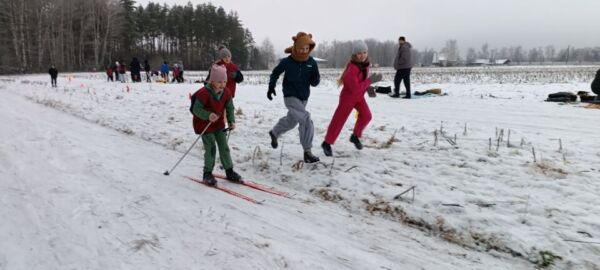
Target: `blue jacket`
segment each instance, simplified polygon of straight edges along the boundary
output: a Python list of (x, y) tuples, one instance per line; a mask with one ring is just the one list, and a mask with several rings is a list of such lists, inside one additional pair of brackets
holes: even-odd
[(161, 73), (168, 74), (169, 72), (169, 66), (170, 65), (166, 64), (163, 63), (160, 68)]
[(297, 62), (290, 56), (282, 59), (279, 63), (273, 70), (270, 76), (269, 89), (274, 89), (281, 73), (285, 72), (283, 80), (283, 89), (284, 97), (295, 97), (301, 100), (307, 100), (310, 95), (310, 86), (317, 86), (320, 82), (320, 75), (316, 61), (311, 56), (306, 62)]

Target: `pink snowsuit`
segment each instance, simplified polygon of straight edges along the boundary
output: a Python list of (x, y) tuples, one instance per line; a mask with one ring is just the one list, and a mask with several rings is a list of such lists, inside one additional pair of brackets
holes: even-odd
[[(352, 109), (356, 109), (358, 112), (358, 118), (355, 124), (353, 134), (360, 138), (364, 129), (368, 124), (372, 118), (372, 115), (364, 96), (366, 91), (371, 82), (368, 78), (363, 79), (363, 75), (357, 65), (353, 63), (349, 63), (346, 72), (343, 77), (343, 87), (340, 94), (339, 103), (337, 108), (329, 125), (324, 141), (329, 144), (333, 145), (340, 133), (348, 117), (352, 111)], [(367, 68), (367, 75), (368, 73), (368, 66)]]

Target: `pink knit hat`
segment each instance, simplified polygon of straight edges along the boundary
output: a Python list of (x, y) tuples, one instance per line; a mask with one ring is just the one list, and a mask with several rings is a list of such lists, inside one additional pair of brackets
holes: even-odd
[(209, 81), (214, 82), (218, 82), (227, 81), (227, 76), (226, 67), (223, 65), (219, 65), (215, 64), (211, 66), (210, 75)]

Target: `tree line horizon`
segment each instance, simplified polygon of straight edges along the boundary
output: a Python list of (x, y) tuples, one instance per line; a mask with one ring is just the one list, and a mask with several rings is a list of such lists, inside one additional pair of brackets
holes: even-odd
[[(4, 9), (0, 10), (0, 74), (43, 72), (53, 65), (63, 71), (87, 71), (102, 70), (116, 61), (129, 63), (133, 57), (149, 60), (153, 69), (158, 69), (158, 65), (164, 61), (171, 63), (181, 63), (189, 70), (207, 70), (214, 61), (217, 48), (223, 45), (229, 48), (236, 63), (245, 70), (263, 70), (271, 68), (278, 61), (273, 44), (269, 38), (265, 38), (260, 45), (256, 43), (250, 30), (243, 25), (235, 11), (226, 12), (223, 8), (210, 3), (178, 5), (170, 5), (151, 2), (144, 6), (135, 4), (135, 0), (0, 0)], [(448, 60), (464, 65), (472, 62), (476, 59), (509, 59), (512, 63), (523, 64), (561, 62), (569, 64), (600, 62), (600, 46), (579, 48), (571, 47), (557, 49), (554, 45), (526, 48), (520, 45), (493, 48), (486, 42), (479, 48), (468, 47), (465, 56), (461, 55), (457, 39), (449, 39), (441, 50), (430, 48), (413, 48), (413, 58), (416, 66), (430, 66), (442, 55)], [(351, 52), (352, 40), (342, 41), (320, 41), (312, 55), (327, 60), (327, 67), (344, 68)], [(382, 67), (392, 66), (398, 45), (394, 40), (382, 41), (367, 37), (370, 61)]]

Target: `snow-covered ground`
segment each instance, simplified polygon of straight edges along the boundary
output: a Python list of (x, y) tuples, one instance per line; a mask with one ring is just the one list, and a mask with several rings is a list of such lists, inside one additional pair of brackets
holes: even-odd
[[(281, 137), (282, 149), (270, 149), (267, 132), (285, 112), (279, 86), (276, 100), (266, 100), (265, 72), (245, 72), (246, 83), (239, 85), (236, 95), (238, 129), (231, 134), (230, 143), (236, 169), (247, 178), (296, 194), (291, 200), (239, 187), (227, 185), (241, 192), (266, 201), (264, 205), (255, 205), (184, 179), (181, 175), (202, 175), (202, 150), (199, 144), (171, 176), (163, 176), (196, 138), (192, 131), (188, 95), (199, 88), (199, 84), (107, 83), (102, 73), (77, 73), (70, 82), (63, 73), (56, 88), (49, 88), (47, 75), (0, 76), (1, 115), (0, 180), (0, 269), (448, 269), (527, 269), (553, 263), (555, 269), (600, 269), (600, 183), (599, 110), (586, 108), (581, 104), (561, 104), (543, 102), (548, 92), (588, 90), (595, 67), (515, 67), (511, 68), (415, 69), (413, 91), (441, 88), (448, 96), (403, 100), (379, 96), (368, 100), (374, 117), (364, 134), (365, 149), (358, 152), (348, 140), (354, 120), (352, 115), (333, 149), (335, 158), (326, 158), (319, 147), (337, 102), (339, 91), (333, 82), (340, 70), (324, 70), (321, 86), (313, 88), (308, 107), (315, 125), (314, 151), (324, 163), (302, 166), (296, 129)], [(192, 80), (205, 76), (200, 72), (186, 72)], [(392, 77), (392, 70), (381, 69), (388, 82)]]

